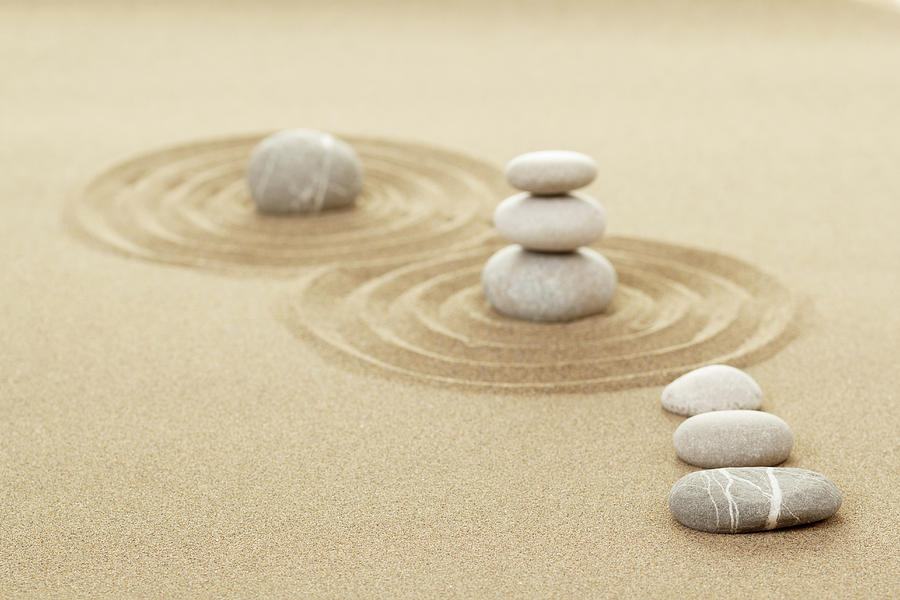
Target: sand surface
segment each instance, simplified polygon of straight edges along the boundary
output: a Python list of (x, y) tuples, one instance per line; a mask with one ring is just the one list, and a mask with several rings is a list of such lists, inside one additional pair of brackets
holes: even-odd
[[(900, 14), (869, 4), (830, 2), (707, 2), (467, 3), (160, 3), (134, 10), (112, 2), (0, 3), (0, 340), (0, 597), (248, 597), (482, 598), (756, 596), (892, 598), (900, 595), (900, 368), (900, 235)], [(764, 407), (790, 423), (797, 441), (787, 465), (825, 472), (842, 490), (845, 504), (834, 518), (815, 526), (750, 535), (719, 536), (690, 531), (673, 522), (665, 503), (671, 485), (692, 468), (676, 459), (670, 436), (682, 419), (660, 410), (661, 384), (689, 366), (720, 359), (745, 366), (765, 390)], [(575, 148), (597, 157), (601, 175), (588, 190), (607, 206), (610, 239), (599, 244), (624, 276), (620, 295), (607, 317), (567, 326), (537, 326), (504, 320), (488, 310), (476, 289), (479, 264), (501, 244), (490, 232), (489, 211), (508, 193), (497, 168), (518, 152), (547, 147)], [(357, 145), (371, 178), (359, 210), (298, 222), (259, 219), (248, 208), (240, 181), (241, 155), (262, 132), (295, 125), (339, 132)]]

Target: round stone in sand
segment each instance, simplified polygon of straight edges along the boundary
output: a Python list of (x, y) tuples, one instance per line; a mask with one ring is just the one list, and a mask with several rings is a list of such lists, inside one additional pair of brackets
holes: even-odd
[(507, 165), (505, 173), (510, 185), (518, 189), (540, 195), (559, 195), (586, 186), (594, 180), (597, 174), (597, 165), (591, 157), (578, 152), (562, 150), (546, 150), (522, 154), (512, 159)]
[(519, 244), (527, 249), (548, 252), (569, 252), (581, 246), (589, 245), (602, 237), (606, 226), (606, 215), (601, 205), (589, 196), (578, 194), (548, 197), (522, 193), (510, 197), (500, 203), (494, 213), (494, 223), (500, 235), (510, 242)]
[(316, 212), (325, 209), (352, 205), (362, 188), (363, 176), (360, 162), (356, 154), (350, 146), (333, 135), (318, 131), (302, 129), (292, 129), (276, 133), (266, 138), (256, 146), (252, 152), (246, 172), (246, 177), (252, 198), (261, 212), (279, 214)]
[(501, 314), (524, 320), (548, 322), (569, 321), (601, 312), (608, 306), (614, 295), (617, 282), (616, 272), (607, 259), (593, 250), (582, 248), (572, 253), (554, 254), (531, 252), (516, 244), (499, 250), (487, 262), (482, 273), (482, 284), (489, 303)]
[(685, 420), (674, 432), (673, 441), (676, 453), (685, 462), (703, 468), (758, 466), (773, 466), (784, 462), (789, 456), (793, 446), (793, 434), (787, 423), (775, 415), (754, 410), (725, 410), (699, 414)]
[(701, 531), (717, 533), (737, 533), (761, 531), (810, 523), (831, 517), (841, 507), (842, 497), (836, 485), (824, 475), (806, 469), (774, 467), (744, 467), (703, 470), (687, 474), (674, 485), (669, 495), (669, 507), (676, 520), (687, 527)]
[(665, 387), (662, 394), (662, 404), (664, 409), (677, 414), (689, 416), (716, 410), (734, 410), (738, 409), (757, 410), (761, 407), (762, 390), (754, 379), (739, 369), (725, 365), (712, 365), (693, 370), (678, 378)]

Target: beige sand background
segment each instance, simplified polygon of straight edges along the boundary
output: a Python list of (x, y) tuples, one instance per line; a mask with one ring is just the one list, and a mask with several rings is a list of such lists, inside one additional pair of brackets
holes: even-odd
[[(703, 2), (271, 4), (162, 2), (136, 9), (101, 3), (0, 3), (0, 340), (0, 595), (7, 597), (683, 597), (687, 596), (896, 597), (900, 591), (900, 451), (900, 355), (898, 199), (900, 192), (900, 15), (867, 5), (832, 2)], [(665, 505), (668, 489), (689, 467), (675, 458), (669, 437), (680, 420), (660, 411), (658, 387), (592, 393), (502, 394), (378, 376), (345, 364), (295, 336), (274, 315), (273, 302), (290, 284), (281, 279), (236, 277), (125, 258), (81, 243), (61, 226), (66, 201), (99, 170), (127, 156), (175, 142), (298, 125), (439, 144), (500, 164), (523, 149), (564, 146), (591, 153), (602, 167), (592, 191), (608, 208), (611, 232), (715, 249), (764, 268), (813, 302), (811, 325), (779, 354), (748, 369), (766, 390), (765, 407), (791, 423), (797, 440), (789, 465), (821, 470), (842, 488), (845, 503), (836, 517), (818, 526), (736, 537), (692, 533), (673, 522)]]

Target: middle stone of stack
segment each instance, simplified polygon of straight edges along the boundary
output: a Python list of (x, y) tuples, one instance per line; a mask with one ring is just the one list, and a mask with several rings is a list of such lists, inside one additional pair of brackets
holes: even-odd
[(597, 173), (596, 163), (586, 155), (572, 151), (553, 150), (522, 154), (507, 165), (506, 176), (509, 184), (525, 192), (505, 199), (494, 212), (494, 224), (501, 236), (514, 244), (500, 250), (489, 259), (482, 273), (482, 282), (487, 299), (494, 308), (505, 315), (526, 320), (551, 322), (568, 321), (602, 312), (613, 299), (617, 282), (616, 272), (608, 260), (596, 251), (583, 247), (601, 239), (606, 226), (606, 215), (601, 205), (590, 196), (572, 191), (592, 183)]

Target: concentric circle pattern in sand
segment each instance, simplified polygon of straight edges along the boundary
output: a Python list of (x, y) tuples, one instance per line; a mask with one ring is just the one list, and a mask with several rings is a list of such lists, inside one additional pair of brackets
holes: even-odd
[(316, 340), (334, 357), (375, 365), (389, 372), (446, 383), (521, 390), (615, 389), (664, 383), (694, 367), (720, 362), (743, 367), (772, 355), (791, 338), (795, 329), (795, 305), (790, 293), (775, 280), (749, 264), (715, 253), (652, 241), (612, 237), (596, 247), (613, 262), (621, 278), (617, 294), (607, 313), (566, 324), (537, 324), (508, 318), (494, 312), (483, 297), (479, 276), (485, 261), (501, 244), (494, 238), (479, 247), (391, 269), (332, 266), (315, 270), (287, 295), (279, 307), (283, 321), (299, 335)]
[(144, 259), (238, 273), (289, 273), (301, 267), (336, 262), (343, 264), (397, 264), (477, 243), (490, 230), (490, 210), (508, 191), (497, 168), (457, 153), (422, 145), (377, 139), (343, 137), (358, 153), (365, 169), (365, 188), (355, 207), (302, 216), (265, 216), (256, 212), (243, 178), (250, 151), (263, 135), (189, 144), (144, 154), (110, 169), (92, 181), (71, 207), (70, 219), (77, 229), (109, 249)]

